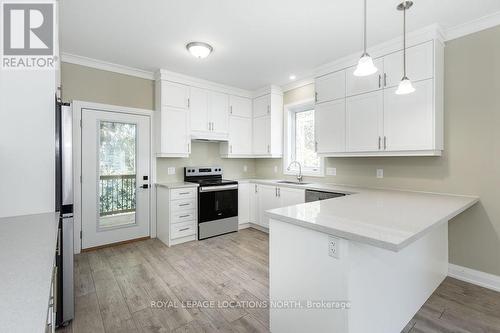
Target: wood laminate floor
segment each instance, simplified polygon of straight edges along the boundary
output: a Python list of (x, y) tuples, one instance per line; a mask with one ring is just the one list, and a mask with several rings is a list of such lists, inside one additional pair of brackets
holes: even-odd
[[(158, 240), (154, 239), (107, 248), (80, 254), (75, 257), (75, 319), (68, 327), (58, 330), (59, 333), (144, 332), (269, 332), (269, 311), (264, 307), (244, 307), (248, 304), (261, 305), (269, 298), (268, 235), (254, 229), (246, 229), (239, 232), (197, 242), (191, 242), (168, 248)], [(500, 293), (453, 279), (447, 278), (414, 317), (403, 332), (416, 333), (454, 332), (459, 333), (500, 332)], [(242, 307), (228, 307), (230, 301)]]

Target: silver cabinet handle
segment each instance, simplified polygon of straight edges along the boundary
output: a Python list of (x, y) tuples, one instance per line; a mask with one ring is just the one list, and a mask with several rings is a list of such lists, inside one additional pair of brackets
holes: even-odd
[(233, 114), (233, 107), (231, 104), (230, 109), (230, 114)]
[(281, 190), (280, 192), (281, 188), (278, 187), (278, 197), (281, 197)]
[(188, 206), (191, 204), (187, 203), (183, 203), (185, 204), (179, 204), (179, 206), (183, 207), (184, 206)]
[(185, 228), (179, 229), (179, 232), (188, 230), (191, 228), (189, 227)]
[(253, 185), (255, 186), (255, 193), (258, 193), (258, 189), (257, 184)]
[(267, 145), (267, 152), (270, 153), (270, 145)]
[(267, 114), (270, 114), (270, 105), (267, 105)]
[(379, 73), (378, 80), (378, 87), (381, 88), (381, 76)]
[(381, 138), (379, 135), (378, 140), (378, 148), (380, 151), (381, 147)]
[(315, 141), (315, 147), (314, 151), (317, 152), (318, 150), (318, 141)]
[(230, 153), (232, 153), (232, 145), (230, 145)]
[(315, 92), (315, 101), (317, 104), (318, 100), (318, 94), (319, 93)]
[(279, 188), (275, 187), (275, 197), (279, 196), (278, 195), (278, 189)]
[(186, 195), (190, 194), (190, 192), (180, 192), (179, 195)]
[(386, 150), (387, 146), (387, 139), (385, 135), (384, 137), (384, 150)]
[(189, 214), (187, 215), (182, 215), (178, 217), (180, 218), (185, 218), (191, 216)]
[(190, 147), (190, 143), (188, 143), (187, 145), (188, 151), (189, 154), (191, 152)]
[(190, 98), (188, 98), (187, 101), (187, 107), (190, 108)]
[(387, 75), (388, 74), (384, 73), (384, 87), (388, 86), (387, 85)]

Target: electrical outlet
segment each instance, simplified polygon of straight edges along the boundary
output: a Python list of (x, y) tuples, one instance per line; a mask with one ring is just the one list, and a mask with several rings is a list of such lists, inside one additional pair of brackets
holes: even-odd
[(330, 236), (329, 235), (328, 244), (328, 255), (331, 257), (337, 258), (338, 259), (340, 255), (339, 250), (340, 245), (339, 243), (340, 239)]
[(274, 173), (278, 173), (278, 166), (274, 166)]
[(175, 175), (176, 172), (175, 167), (168, 167), (167, 171), (168, 175)]
[(336, 176), (337, 173), (336, 168), (326, 168), (326, 174), (329, 176)]
[(247, 165), (244, 165), (243, 168), (243, 172), (245, 172), (245, 174), (248, 170), (248, 169)]
[(384, 178), (384, 174), (383, 169), (377, 169), (376, 172), (376, 178)]

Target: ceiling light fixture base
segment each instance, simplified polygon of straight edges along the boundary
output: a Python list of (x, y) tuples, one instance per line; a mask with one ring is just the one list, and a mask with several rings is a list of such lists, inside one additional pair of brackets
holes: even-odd
[(410, 9), (413, 5), (413, 1), (404, 1), (397, 6), (397, 10), (401, 11)]

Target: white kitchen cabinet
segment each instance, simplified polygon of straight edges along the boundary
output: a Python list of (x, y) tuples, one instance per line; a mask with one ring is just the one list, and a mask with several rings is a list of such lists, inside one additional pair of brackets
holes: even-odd
[(368, 152), (379, 151), (382, 147), (383, 125), (383, 95), (383, 90), (372, 92), (347, 98), (346, 103), (346, 143), (348, 152)]
[(173, 82), (161, 80), (161, 105), (163, 106), (187, 109), (189, 101), (189, 86)]
[(305, 202), (305, 190), (279, 186), (265, 185), (259, 185), (258, 189), (259, 209), (259, 214), (260, 218), (259, 225), (265, 228), (269, 228), (269, 218), (264, 213), (268, 210), (283, 207), (299, 204)]
[(356, 68), (356, 66), (351, 67), (346, 70), (346, 95), (351, 96), (370, 92), (382, 89), (382, 78), (384, 71), (384, 63), (383, 59), (374, 59), (374, 63), (378, 70), (376, 73), (368, 76), (360, 77), (356, 76), (353, 74)]
[(220, 152), (222, 157), (230, 158), (247, 157), (252, 157), (252, 118), (234, 116), (229, 117), (229, 133), (228, 142), (220, 142)]
[(323, 103), (315, 105), (315, 126), (316, 150), (318, 154), (337, 152), (346, 152), (346, 103), (345, 99), (340, 99), (338, 100)]
[(271, 93), (254, 99), (253, 133), (252, 137), (253, 143), (253, 157), (281, 157), (283, 153), (283, 96), (275, 93)]
[[(432, 78), (434, 66), (433, 41), (431, 41), (414, 46), (407, 49), (407, 76), (414, 82)], [(403, 76), (403, 51), (398, 51), (384, 57), (384, 78), (383, 82), (385, 87), (394, 87), (398, 85)]]
[(216, 92), (210, 92), (209, 97), (209, 110), (211, 125), (211, 131), (219, 135), (228, 135), (229, 119), (229, 97), (227, 94)]
[(270, 115), (271, 97), (270, 93), (262, 96), (253, 99), (253, 117), (260, 117), (268, 115)]
[(250, 118), (252, 117), (252, 100), (249, 98), (232, 95), (229, 96), (230, 110), (230, 116), (234, 116)]
[(259, 184), (249, 183), (250, 187), (249, 197), (250, 201), (249, 215), (249, 219), (250, 223), (259, 224), (260, 224), (259, 209)]
[(334, 100), (341, 98), (345, 98), (346, 94), (346, 71), (344, 70), (339, 71), (322, 76), (315, 79), (315, 101), (317, 104), (326, 102)]
[(433, 99), (433, 80), (429, 79), (424, 81), (414, 82), (415, 92), (408, 95), (395, 95), (397, 87), (389, 88), (384, 91), (384, 147), (386, 151), (399, 151), (428, 150), (433, 149), (434, 144)]
[[(189, 91), (186, 86), (177, 84), (163, 80), (158, 80), (156, 86), (156, 104), (157, 108), (153, 115), (155, 129), (154, 134), (156, 157), (188, 157), (190, 152), (190, 128), (188, 104), (188, 99)], [(167, 106), (169, 103), (178, 106)], [(169, 91), (172, 87), (173, 92)], [(184, 102), (181, 101), (185, 98)]]
[(209, 93), (207, 90), (194, 87), (191, 87), (190, 90), (189, 106), (190, 116), (190, 120), (191, 132), (206, 132), (210, 130), (209, 119)]
[(238, 217), (239, 225), (250, 223), (250, 199), (251, 191), (253, 191), (253, 184), (249, 183), (238, 183)]

